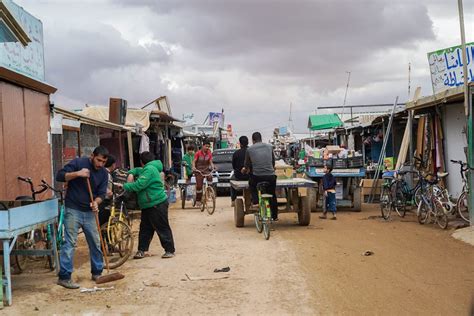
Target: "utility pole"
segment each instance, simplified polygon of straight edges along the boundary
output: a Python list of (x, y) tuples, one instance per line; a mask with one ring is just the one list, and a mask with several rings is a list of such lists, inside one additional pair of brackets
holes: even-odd
[(290, 101), (290, 111), (288, 123), (288, 127), (293, 134), (294, 130), (294, 129), (292, 117), (292, 104)]
[(408, 66), (408, 99), (406, 100), (410, 100), (411, 88), (411, 64), (409, 61)]
[[(348, 75), (346, 88), (345, 93), (343, 104), (343, 107), (341, 117), (341, 121), (343, 121), (343, 117), (346, 103), (347, 96), (350, 80), (351, 73), (350, 71), (346, 71), (346, 72)], [(351, 120), (352, 122), (352, 118), (351, 116)]]
[[(466, 48), (465, 34), (464, 19), (463, 8), (463, 4), (462, 0), (458, 0), (459, 19), (460, 25), (461, 41), (463, 70), (464, 84), (464, 100), (467, 128), (467, 132), (468, 158), (467, 156), (468, 167), (473, 167), (474, 163), (473, 132), (473, 112), (470, 108), (469, 95), (467, 63)], [(471, 226), (474, 226), (474, 190), (470, 189), (469, 192), (468, 203), (468, 207), (470, 215), (470, 220)], [(468, 179), (469, 187), (472, 188), (474, 183), (474, 175), (473, 170), (468, 169)]]

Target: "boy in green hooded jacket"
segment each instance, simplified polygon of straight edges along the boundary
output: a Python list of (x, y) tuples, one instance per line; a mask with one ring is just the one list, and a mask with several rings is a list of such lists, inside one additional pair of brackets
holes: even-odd
[(137, 192), (139, 206), (141, 210), (141, 216), (138, 251), (133, 259), (139, 259), (144, 258), (153, 237), (154, 231), (158, 234), (161, 244), (165, 251), (161, 258), (173, 258), (175, 250), (173, 237), (168, 218), (168, 205), (167, 197), (161, 175), (163, 168), (161, 161), (155, 159), (153, 154), (149, 152), (144, 152), (140, 154), (140, 159), (143, 167), (130, 170), (129, 173), (135, 180), (124, 184), (123, 188), (127, 191)]

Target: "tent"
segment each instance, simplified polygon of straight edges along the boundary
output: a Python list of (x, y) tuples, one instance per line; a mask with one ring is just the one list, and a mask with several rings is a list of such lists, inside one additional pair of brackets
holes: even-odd
[(343, 126), (343, 122), (342, 122), (337, 114), (321, 114), (319, 115), (310, 115), (309, 117), (308, 124), (308, 128), (313, 131), (316, 130), (323, 130), (330, 129)]

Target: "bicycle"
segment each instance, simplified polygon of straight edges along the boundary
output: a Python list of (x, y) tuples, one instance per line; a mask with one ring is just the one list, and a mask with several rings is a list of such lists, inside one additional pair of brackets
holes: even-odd
[(466, 178), (466, 173), (469, 169), (474, 170), (465, 163), (459, 160), (457, 161), (451, 160), (452, 163), (460, 165), (460, 169), (461, 177), (463, 183), (463, 187), (461, 192), (457, 200), (456, 204), (456, 208), (459, 215), (462, 219), (468, 223), (470, 223), (468, 204), (468, 200), (469, 190), (468, 182)]
[[(429, 174), (425, 177), (433, 177), (434, 175), (434, 180), (425, 179), (429, 184), (428, 188), (422, 186), (422, 194), (420, 203), (417, 209), (417, 216), (419, 224), (424, 224), (433, 220), (441, 229), (446, 229), (448, 225), (447, 211), (439, 197), (434, 191), (440, 177), (441, 176)], [(445, 174), (441, 177), (444, 177), (448, 174)]]
[[(28, 233), (23, 234), (18, 237), (14, 247), (18, 250), (39, 249), (44, 249), (48, 247), (48, 241), (47, 236), (44, 235), (45, 231), (44, 229), (35, 229)], [(26, 177), (18, 176), (17, 179), (24, 182), (28, 183), (30, 188), (31, 196), (19, 196), (14, 200), (25, 202), (32, 201), (36, 201), (36, 196), (44, 192), (49, 189), (43, 183), (40, 185), (38, 190), (36, 190), (32, 180), (30, 177)], [(44, 256), (33, 256), (15, 255), (12, 261), (20, 273), (25, 270), (27, 260), (30, 259), (34, 261), (42, 260)], [(54, 270), (54, 265), (51, 256), (48, 256), (48, 263), (51, 270)]]
[[(110, 205), (110, 214), (107, 222), (101, 225), (101, 233), (106, 244), (106, 251), (105, 255), (109, 257), (109, 267), (112, 269), (119, 267), (125, 263), (132, 253), (133, 247), (133, 238), (131, 226), (131, 220), (126, 209), (125, 204), (122, 198), (126, 190), (123, 190), (119, 193), (117, 193), (114, 183), (112, 186), (112, 199)], [(120, 207), (118, 213), (116, 206), (117, 200), (119, 200)]]
[(382, 217), (386, 220), (389, 220), (391, 215), (392, 205), (392, 197), (390, 189), (391, 184), (394, 179), (394, 177), (393, 173), (384, 173), (383, 178), (384, 181), (382, 185), (382, 189), (380, 197), (380, 205)]
[[(208, 183), (207, 178), (210, 176), (212, 176), (212, 172), (205, 174), (201, 171), (197, 169), (193, 171), (200, 173), (204, 178), (203, 188), (203, 192), (201, 200), (201, 212), (203, 212), (206, 208), (206, 210), (210, 216), (214, 213), (216, 205), (216, 194), (213, 185)], [(194, 197), (193, 205), (195, 204), (196, 200)], [(213, 176), (212, 181), (214, 183), (215, 178)]]
[[(54, 193), (59, 195), (59, 200), (58, 221), (57, 226), (56, 239), (57, 249), (59, 250), (61, 247), (64, 241), (64, 223), (65, 209), (64, 196), (65, 190), (63, 189), (56, 189), (50, 185), (43, 179), (41, 183)], [(48, 230), (47, 237), (48, 235), (48, 240), (52, 240), (52, 233), (50, 228), (48, 226)]]
[(266, 239), (267, 241), (270, 237), (270, 229), (273, 221), (272, 220), (271, 212), (270, 201), (273, 196), (271, 194), (261, 193), (266, 191), (266, 189), (270, 184), (267, 182), (261, 182), (257, 184), (257, 188), (259, 203), (257, 212), (255, 212), (254, 216), (256, 228), (259, 234), (263, 231), (265, 240)]

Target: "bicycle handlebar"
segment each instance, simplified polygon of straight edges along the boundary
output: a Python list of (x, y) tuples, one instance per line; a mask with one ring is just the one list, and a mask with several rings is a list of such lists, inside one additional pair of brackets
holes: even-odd
[(29, 177), (27, 177), (17, 176), (17, 179), (30, 184), (31, 186), (32, 184), (32, 179)]
[[(205, 174), (201, 171), (197, 169), (195, 170), (194, 171), (194, 172), (198, 172), (203, 176), (205, 177), (212, 176), (212, 170), (210, 173), (206, 174)], [(214, 171), (216, 171), (215, 169)]]

